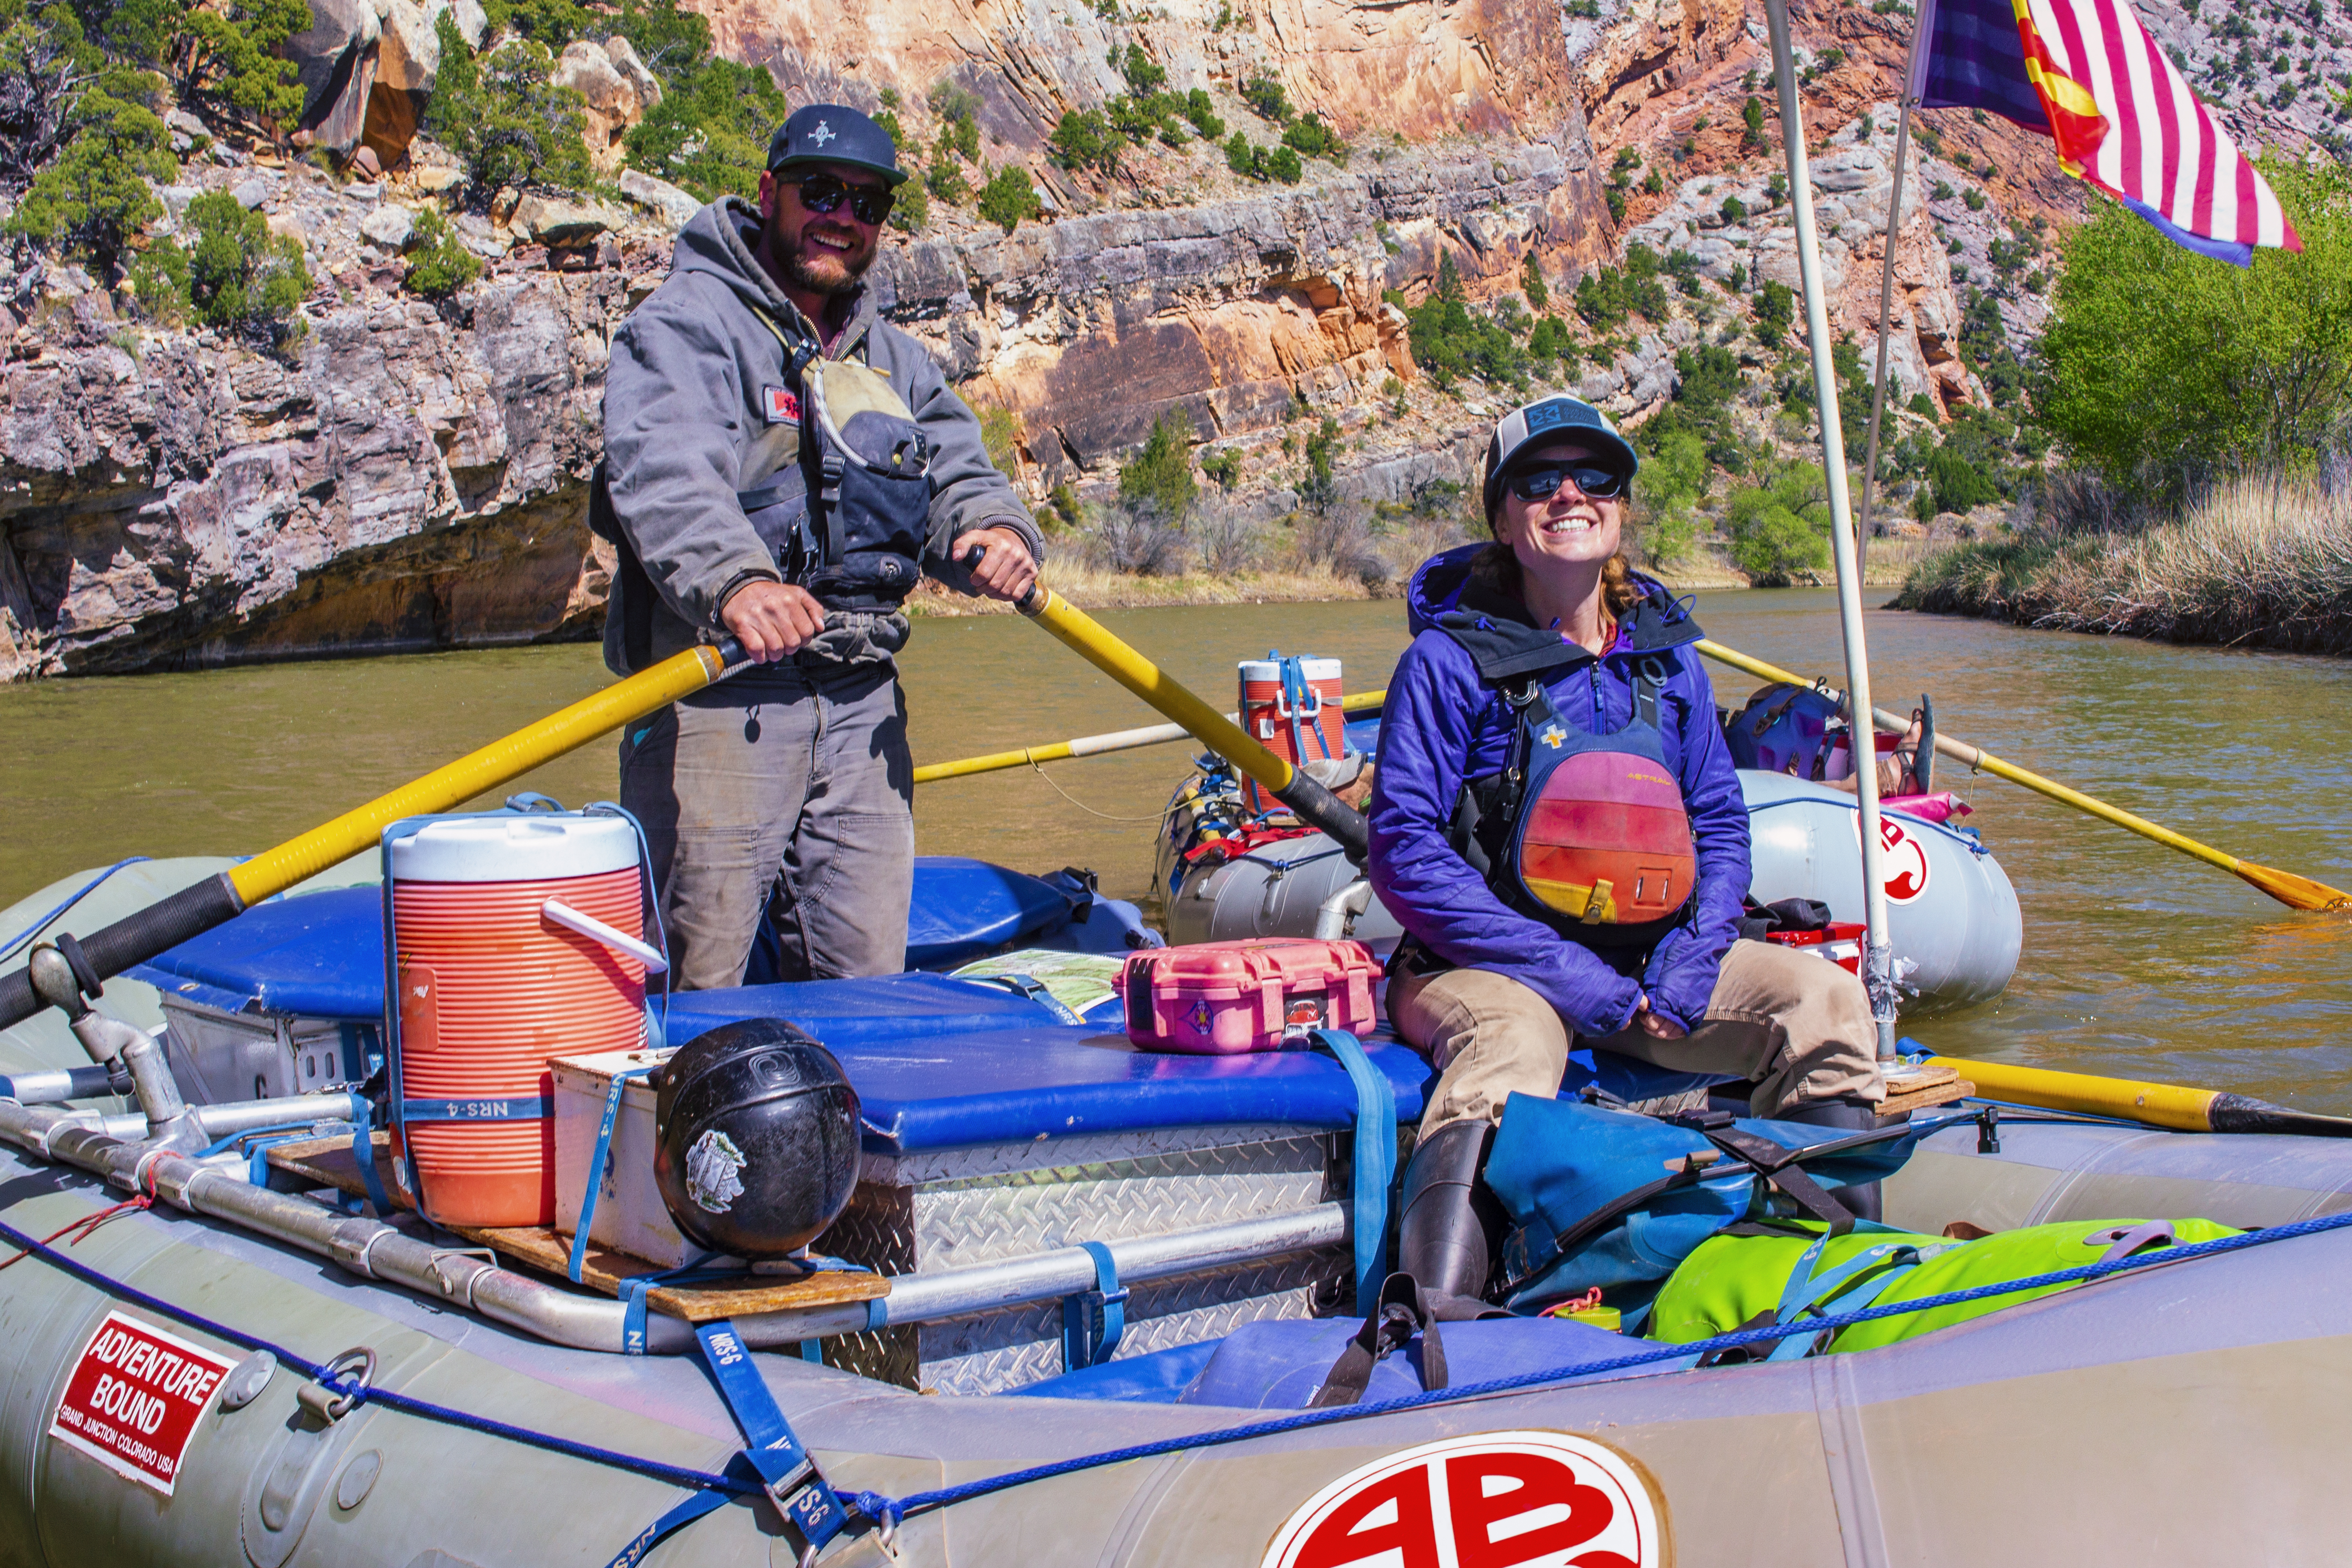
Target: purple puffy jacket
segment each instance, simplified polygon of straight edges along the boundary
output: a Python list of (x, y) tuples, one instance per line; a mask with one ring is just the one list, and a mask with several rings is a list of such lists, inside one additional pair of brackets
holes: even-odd
[(1517, 724), (1500, 685), (1482, 679), (1478, 669), (1551, 662), (1559, 635), (1532, 626), (1524, 607), (1470, 578), (1469, 564), (1482, 546), (1470, 544), (1432, 558), (1415, 572), (1407, 597), (1414, 639), (1387, 687), (1370, 817), (1370, 879), (1378, 896), (1409, 933), (1446, 963), (1504, 974), (1535, 989), (1583, 1037), (1602, 1037), (1627, 1027), (1644, 992), (1656, 1014), (1689, 1029), (1702, 1019), (1736, 929), (1750, 879), (1749, 822), (1706, 674), (1688, 645), (1704, 634), (1662, 583), (1635, 573), (1643, 596), (1621, 621), (1615, 646), (1597, 661), (1579, 649), (1546, 676), (1546, 688), (1564, 719), (1594, 734), (1619, 730), (1633, 717), (1636, 662), (1655, 654), (1672, 668), (1660, 692), (1658, 722), (1666, 759), (1681, 786), (1697, 845), (1697, 890), (1680, 924), (1649, 951), (1591, 948), (1506, 905), (1451, 843), (1448, 831), (1465, 782), (1502, 771)]

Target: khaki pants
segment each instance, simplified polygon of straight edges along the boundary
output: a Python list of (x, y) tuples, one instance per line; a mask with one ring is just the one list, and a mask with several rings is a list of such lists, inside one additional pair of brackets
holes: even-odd
[[(1725, 958), (1703, 1023), (1683, 1040), (1658, 1040), (1635, 1028), (1584, 1043), (1673, 1071), (1735, 1073), (1756, 1082), (1750, 1103), (1759, 1117), (1833, 1098), (1876, 1103), (1885, 1092), (1875, 1062), (1876, 1031), (1864, 988), (1856, 977), (1818, 956), (1759, 941), (1735, 941)], [(1422, 1138), (1454, 1122), (1500, 1119), (1510, 1092), (1554, 1098), (1566, 1069), (1571, 1031), (1558, 1013), (1529, 988), (1493, 971), (1464, 968), (1396, 978), (1387, 993), (1388, 1012), (1400, 1036), (1429, 1056), (1443, 1074), (1421, 1121)]]
[(903, 969), (913, 870), (912, 771), (902, 695), (889, 664), (805, 668), (790, 662), (754, 669), (626, 727), (621, 747), (622, 803), (638, 817), (646, 834), (679, 990), (738, 986), (773, 889), (786, 979), (892, 975)]

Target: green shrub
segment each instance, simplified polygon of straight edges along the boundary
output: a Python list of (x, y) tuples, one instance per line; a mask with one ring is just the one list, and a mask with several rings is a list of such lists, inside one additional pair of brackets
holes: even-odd
[(1982, 211), (1986, 204), (1986, 198), (1981, 189), (1971, 187), (1963, 195), (1964, 204), (1972, 212)]
[[(688, 80), (712, 57), (712, 41), (708, 21), (698, 13), (678, 9), (675, 0), (622, 0), (618, 32), (628, 40), (648, 70), (661, 82), (666, 92)], [(885, 108), (896, 107), (897, 93), (886, 89)]]
[(1964, 513), (1979, 506), (2000, 500), (2001, 492), (1996, 484), (1958, 450), (1949, 445), (1938, 447), (1927, 459), (1926, 473), (1934, 488), (1936, 510)]
[(1210, 97), (1204, 89), (1195, 88), (1187, 94), (1182, 114), (1202, 139), (1213, 141), (1221, 140), (1225, 134), (1225, 124), (1215, 112)]
[(177, 172), (166, 129), (151, 106), (158, 83), (146, 74), (108, 65), (68, 13), (59, 7), (35, 17), (20, 10), (0, 30), (0, 167), (8, 176), (0, 188), (22, 190), (4, 232), (66, 246), (109, 270), (120, 262), (132, 235), (163, 213), (149, 182), (169, 182)]
[(1340, 431), (1336, 421), (1327, 416), (1320, 421), (1316, 432), (1307, 437), (1303, 444), (1307, 467), (1300, 486), (1300, 498), (1307, 506), (1318, 510), (1328, 508), (1336, 498), (1334, 455), (1339, 444)]
[(1278, 123), (1286, 122), (1290, 116), (1286, 92), (1280, 81), (1269, 75), (1258, 74), (1244, 80), (1239, 89), (1239, 95), (1249, 108), (1263, 119)]
[(215, 191), (194, 199), (186, 210), (187, 223), (196, 237), (188, 256), (190, 296), (197, 320), (263, 344), (281, 344), (290, 337), (291, 318), (311, 286), (299, 242), (269, 234), (262, 214), (245, 209), (232, 193)]
[(1225, 145), (1225, 152), (1229, 168), (1235, 173), (1248, 177), (1264, 179), (1259, 166), (1262, 154), (1253, 148), (1243, 131), (1235, 130)]
[(1665, 287), (1658, 278), (1661, 264), (1655, 253), (1638, 244), (1629, 246), (1623, 268), (1600, 267), (1581, 278), (1572, 298), (1577, 312), (1589, 324), (1604, 331), (1615, 328), (1635, 312), (1654, 321), (1664, 320), (1672, 308)]
[(1735, 491), (1727, 505), (1727, 517), (1731, 526), (1733, 559), (1757, 586), (1786, 586), (1800, 576), (1815, 576), (1829, 564), (1828, 531), (1830, 525), (1823, 473), (1818, 465), (1800, 463), (1788, 465), (1767, 486)]
[(1131, 510), (1146, 501), (1153, 505), (1171, 526), (1181, 526), (1196, 498), (1197, 486), (1193, 478), (1190, 445), (1192, 432), (1191, 423), (1182, 413), (1171, 412), (1156, 419), (1143, 448), (1120, 466), (1118, 495), (1121, 504)]
[(493, 31), (509, 30), (544, 46), (556, 54), (590, 29), (591, 15), (572, 0), (484, 0), (484, 9)]
[(1748, 214), (1747, 205), (1739, 197), (1735, 194), (1726, 197), (1719, 209), (1720, 214), (1727, 225), (1742, 223)]
[(1522, 288), (1530, 308), (1539, 312), (1548, 308), (1549, 298), (1549, 285), (1536, 255), (1531, 250), (1523, 259), (1521, 273)]
[(902, 233), (913, 234), (921, 231), (927, 225), (929, 200), (924, 181), (910, 180), (899, 186), (888, 221), (891, 227)]
[[(765, 68), (712, 57), (679, 79), (624, 138), (629, 164), (677, 184), (706, 201), (730, 194), (750, 198), (756, 193), (772, 131), (789, 114), (789, 104)], [(593, 179), (593, 171), (581, 169), (570, 175), (583, 187)]]
[(941, 160), (933, 162), (924, 172), (923, 183), (932, 196), (953, 204), (960, 204), (969, 200), (971, 193), (959, 165), (950, 160)]
[(176, 324), (184, 320), (193, 308), (187, 253), (171, 239), (159, 239), (136, 255), (127, 270), (126, 284), (142, 318), (162, 324)]
[[(583, 138), (584, 101), (576, 90), (551, 83), (552, 57), (544, 45), (528, 39), (510, 41), (485, 57), (474, 57), (446, 10), (436, 20), (443, 56), (424, 127), (459, 158), (476, 199), (484, 199), (502, 187), (576, 193), (594, 184), (595, 177)], [(650, 170), (669, 180), (700, 172), (690, 165)]]
[(176, 12), (163, 56), (173, 62), (181, 98), (225, 117), (242, 120), (250, 126), (293, 123), (305, 99), (293, 63), (281, 57), (286, 40), (309, 29), (312, 20), (308, 0), (227, 0), (215, 7), (188, 6)]
[(1441, 391), (1450, 390), (1457, 380), (1466, 377), (1517, 387), (1524, 386), (1529, 367), (1529, 353), (1511, 333), (1491, 318), (1473, 313), (1457, 294), (1441, 292), (1408, 312), (1410, 350), (1415, 361)]
[(1043, 209), (1028, 171), (1018, 165), (1008, 165), (997, 171), (980, 192), (975, 208), (982, 218), (998, 224), (1008, 235), (1015, 231), (1021, 220), (1035, 218)]
[(984, 446), (992, 465), (1003, 472), (1010, 472), (1014, 465), (1016, 450), (1022, 432), (1020, 416), (1013, 410), (999, 404), (984, 403), (973, 408), (980, 423)]
[(1239, 451), (1230, 450), (1202, 458), (1199, 465), (1202, 472), (1223, 490), (1230, 491), (1237, 486), (1242, 472), (1242, 459)]
[(1265, 175), (1283, 183), (1295, 185), (1302, 180), (1304, 171), (1297, 152), (1287, 146), (1278, 146), (1266, 151), (1264, 155)]
[(1777, 346), (1783, 341), (1794, 322), (1795, 295), (1788, 287), (1775, 280), (1766, 280), (1755, 296), (1756, 334), (1759, 341), (1768, 346)]
[(1115, 47), (1112, 51), (1112, 59), (1135, 94), (1140, 96), (1157, 93), (1167, 82), (1167, 71), (1146, 54), (1139, 43), (1129, 42), (1122, 57)]
[(415, 245), (410, 254), (410, 266), (404, 283), (410, 289), (429, 298), (446, 298), (480, 276), (481, 262), (465, 247), (439, 210), (425, 206), (415, 214)]
[(1349, 151), (1346, 143), (1316, 115), (1310, 113), (1290, 123), (1285, 130), (1282, 140), (1284, 144), (1304, 157), (1320, 157), (1345, 166)]
[(1048, 140), (1049, 153), (1056, 163), (1066, 169), (1092, 169), (1108, 175), (1117, 172), (1119, 152), (1126, 141), (1099, 110), (1070, 110), (1061, 117)]
[(1765, 144), (1763, 131), (1766, 116), (1765, 106), (1759, 98), (1750, 95), (1742, 105), (1741, 116), (1744, 129), (1740, 145), (1743, 152), (1759, 151)]
[(980, 134), (976, 118), (982, 103), (977, 93), (945, 78), (934, 84), (927, 96), (928, 104), (941, 122), (935, 144), (935, 154), (941, 162), (953, 156), (975, 164), (980, 159)]

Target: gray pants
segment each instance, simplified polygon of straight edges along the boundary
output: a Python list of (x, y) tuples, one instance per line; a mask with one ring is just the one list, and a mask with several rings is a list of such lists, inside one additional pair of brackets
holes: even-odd
[(790, 662), (747, 673), (626, 728), (621, 746), (621, 799), (646, 828), (677, 989), (706, 989), (739, 985), (772, 889), (786, 979), (825, 978), (896, 973), (903, 969), (913, 862), (912, 769), (902, 696), (890, 664), (800, 665)]

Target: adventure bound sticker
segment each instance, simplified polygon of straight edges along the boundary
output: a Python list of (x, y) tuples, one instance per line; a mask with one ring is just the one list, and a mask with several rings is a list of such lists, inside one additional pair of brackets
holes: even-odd
[(1602, 1444), (1565, 1432), (1521, 1430), (1444, 1439), (1408, 1448), (1351, 1471), (1322, 1489), (1285, 1523), (1264, 1555), (1262, 1568), (1666, 1568), (1671, 1560), (1658, 1505), (1647, 1480), (1631, 1459)]
[(170, 1497), (197, 1423), (235, 1364), (173, 1335), (111, 1311), (84, 1348), (68, 1379), (50, 1427), (50, 1435), (131, 1479)]

